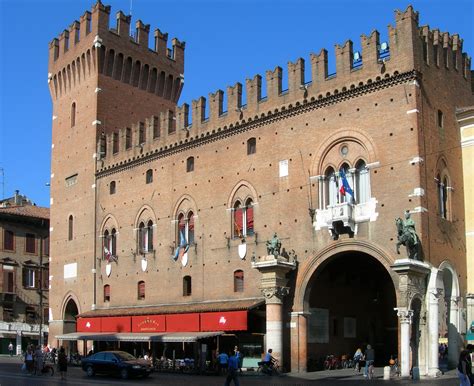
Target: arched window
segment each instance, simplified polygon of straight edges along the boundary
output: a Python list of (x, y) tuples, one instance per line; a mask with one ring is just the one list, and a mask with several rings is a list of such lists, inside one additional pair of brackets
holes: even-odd
[(113, 154), (117, 154), (119, 150), (119, 134), (116, 132), (114, 132), (113, 135)]
[(234, 273), (234, 292), (244, 292), (244, 272), (241, 270), (236, 270)]
[(243, 207), (239, 199), (234, 203), (233, 212), (233, 237), (241, 237), (250, 236), (254, 234), (254, 227), (253, 206), (253, 202), (251, 198), (248, 198)]
[(137, 299), (140, 300), (144, 300), (145, 298), (145, 283), (144, 281), (140, 281), (138, 282), (137, 295)]
[(73, 225), (74, 227), (73, 221), (74, 223), (73, 216), (71, 215), (69, 216), (68, 225), (68, 239), (69, 241), (73, 240)]
[(324, 209), (329, 206), (333, 206), (337, 204), (338, 200), (338, 195), (337, 180), (335, 172), (332, 167), (328, 167), (325, 172), (324, 191), (324, 198), (323, 203), (324, 203), (323, 207)]
[(116, 237), (117, 233), (115, 228), (113, 228), (110, 232), (106, 229), (103, 234), (103, 260), (107, 260), (108, 261), (116, 257), (117, 245)]
[(343, 184), (342, 175), (345, 175), (345, 177), (351, 188), (352, 189), (353, 188), (352, 177), (351, 173), (349, 171), (349, 166), (346, 162), (340, 167), (338, 175), (336, 175), (336, 178), (337, 184), (336, 184), (338, 192), (338, 202), (341, 203), (348, 202), (352, 202), (352, 198), (350, 194), (343, 189)]
[(110, 285), (106, 284), (103, 288), (104, 294), (104, 302), (110, 302)]
[(145, 222), (140, 222), (138, 230), (138, 253), (148, 253), (153, 251), (153, 221), (149, 220), (145, 227)]
[[(187, 214), (181, 213), (178, 216), (178, 226), (177, 245), (187, 244), (189, 245), (194, 243), (194, 214), (191, 210)], [(182, 240), (184, 237), (184, 241)]]
[(111, 181), (110, 183), (109, 190), (110, 188), (110, 193), (111, 195), (116, 193), (116, 183), (115, 181)]
[(256, 152), (256, 138), (249, 138), (247, 142), (247, 155), (255, 154)]
[(194, 157), (190, 156), (192, 157), (188, 157), (186, 163), (186, 170), (187, 172), (191, 172), (194, 171)]
[(442, 177), (439, 173), (436, 178), (437, 184), (438, 195), (438, 199), (439, 215), (445, 219), (449, 219), (448, 215), (448, 211), (449, 197), (449, 180), (447, 176)]
[(71, 106), (71, 127), (74, 127), (76, 123), (76, 104), (74, 101)]
[(152, 169), (148, 169), (146, 172), (146, 184), (149, 184), (153, 182), (153, 171)]
[(191, 276), (186, 276), (184, 277), (183, 278), (183, 296), (191, 296), (192, 292), (192, 285)]
[(353, 189), (355, 193), (355, 199), (358, 204), (368, 202), (370, 199), (370, 177), (369, 170), (367, 169), (365, 161), (360, 160), (356, 163), (355, 178), (355, 189)]
[(137, 60), (134, 65), (133, 70), (132, 86), (138, 87), (141, 69), (141, 62)]

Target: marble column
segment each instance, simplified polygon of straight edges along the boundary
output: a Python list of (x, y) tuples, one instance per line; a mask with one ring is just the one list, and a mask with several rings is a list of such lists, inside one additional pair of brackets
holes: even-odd
[(440, 376), (439, 363), (439, 299), (441, 298), (443, 291), (438, 288), (436, 289), (430, 289), (428, 294), (429, 298), (429, 320), (428, 324), (429, 330), (429, 362), (428, 375), (435, 377)]
[(450, 302), (449, 318), (448, 331), (448, 364), (449, 368), (454, 368), (457, 366), (460, 346), (459, 335), (460, 334), (459, 327), (459, 304), (460, 298), (452, 296), (448, 301)]
[(397, 314), (399, 318), (400, 325), (401, 353), (401, 358), (400, 362), (401, 368), (401, 377), (409, 377), (410, 375), (410, 327), (413, 315), (413, 310), (401, 309), (397, 309)]

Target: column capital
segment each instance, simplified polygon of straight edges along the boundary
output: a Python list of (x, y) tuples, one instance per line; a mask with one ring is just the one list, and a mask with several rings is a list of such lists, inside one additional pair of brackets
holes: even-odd
[(399, 318), (401, 324), (411, 324), (412, 319), (413, 315), (413, 310), (404, 309), (398, 308), (394, 308), (395, 311), (397, 311), (397, 315)]
[(294, 311), (289, 313), (291, 317), (296, 317), (300, 316), (307, 317), (311, 315), (311, 313), (306, 311)]
[(289, 291), (289, 287), (279, 286), (275, 286), (271, 287), (267, 287), (261, 288), (261, 291), (264, 297), (265, 297), (266, 303), (282, 303), (282, 300), (284, 296), (288, 295)]

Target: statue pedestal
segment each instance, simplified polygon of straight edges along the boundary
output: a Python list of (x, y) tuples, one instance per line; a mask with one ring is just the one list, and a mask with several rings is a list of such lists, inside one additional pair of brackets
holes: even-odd
[(281, 364), (283, 363), (282, 336), (283, 323), (282, 320), (282, 313), (283, 297), (287, 295), (290, 290), (286, 287), (287, 281), (286, 274), (290, 271), (296, 269), (296, 262), (290, 262), (286, 259), (282, 257), (276, 257), (271, 255), (261, 257), (260, 261), (252, 263), (252, 268), (258, 269), (262, 275), (260, 288), (265, 298), (266, 306), (266, 352), (270, 347), (273, 351), (272, 355), (279, 360)]

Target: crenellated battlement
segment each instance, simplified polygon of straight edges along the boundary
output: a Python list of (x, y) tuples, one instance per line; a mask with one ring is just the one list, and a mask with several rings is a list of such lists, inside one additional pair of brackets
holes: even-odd
[[(421, 73), (428, 71), (445, 71), (445, 76), (450, 76), (470, 84), (470, 58), (462, 52), (462, 39), (457, 35), (451, 35), (436, 30), (430, 30), (428, 26), (418, 27), (418, 14), (410, 5), (406, 10), (395, 12), (395, 26), (388, 25), (388, 41), (381, 43), (379, 31), (374, 30), (368, 35), (362, 34), (360, 38), (361, 52), (354, 52), (352, 40), (348, 40), (342, 45), (336, 44), (334, 49), (336, 74), (328, 74), (328, 51), (324, 49), (310, 55), (311, 73), (306, 81), (305, 62), (303, 58), (288, 62), (286, 72), (279, 66), (265, 72), (265, 79), (259, 74), (245, 80), (246, 105), (242, 105), (243, 90), (241, 82), (226, 88), (227, 106), (223, 105), (225, 93), (219, 89), (206, 97), (202, 96), (192, 101), (190, 106), (185, 104), (154, 119), (143, 122), (150, 132), (150, 122), (159, 122), (159, 134), (152, 138), (148, 133), (146, 144), (137, 148), (123, 149), (125, 154), (112, 156), (109, 150), (104, 161), (108, 165), (116, 165), (117, 159), (130, 160), (143, 154), (165, 150), (171, 147), (208, 136), (214, 133), (264, 118), (276, 113), (311, 102), (328, 100), (343, 95), (347, 98), (360, 92), (369, 86), (396, 78), (401, 74), (414, 72)], [(282, 90), (283, 76), (288, 76), (288, 90)], [(136, 128), (136, 124), (132, 129), (133, 138), (137, 138)], [(209, 102), (209, 115), (206, 117), (206, 106)]]
[[(136, 76), (157, 79), (163, 72), (165, 80), (171, 75), (174, 83), (176, 79), (181, 78), (184, 71), (184, 55), (185, 43), (175, 38), (171, 39), (171, 47), (168, 47), (168, 34), (161, 32), (157, 27), (154, 32), (154, 43), (152, 47), (148, 45), (150, 26), (137, 19), (134, 26), (135, 30), (131, 31), (131, 16), (125, 14), (121, 11), (116, 12), (115, 26), (110, 26), (110, 19), (111, 7), (103, 4), (98, 0), (91, 10), (86, 12), (49, 44), (49, 82), (53, 81), (51, 92), (54, 98), (58, 98), (68, 92), (74, 85), (80, 74), (73, 73), (73, 67), (82, 69), (82, 78), (100, 73), (110, 76), (136, 87), (142, 86), (147, 90), (150, 85), (137, 85), (132, 74), (128, 74), (127, 70), (134, 71), (138, 63), (141, 67)], [(179, 97), (178, 86), (163, 85), (163, 88), (173, 89), (173, 95), (168, 96), (176, 101)], [(142, 73), (145, 67), (150, 72), (146, 75)]]

